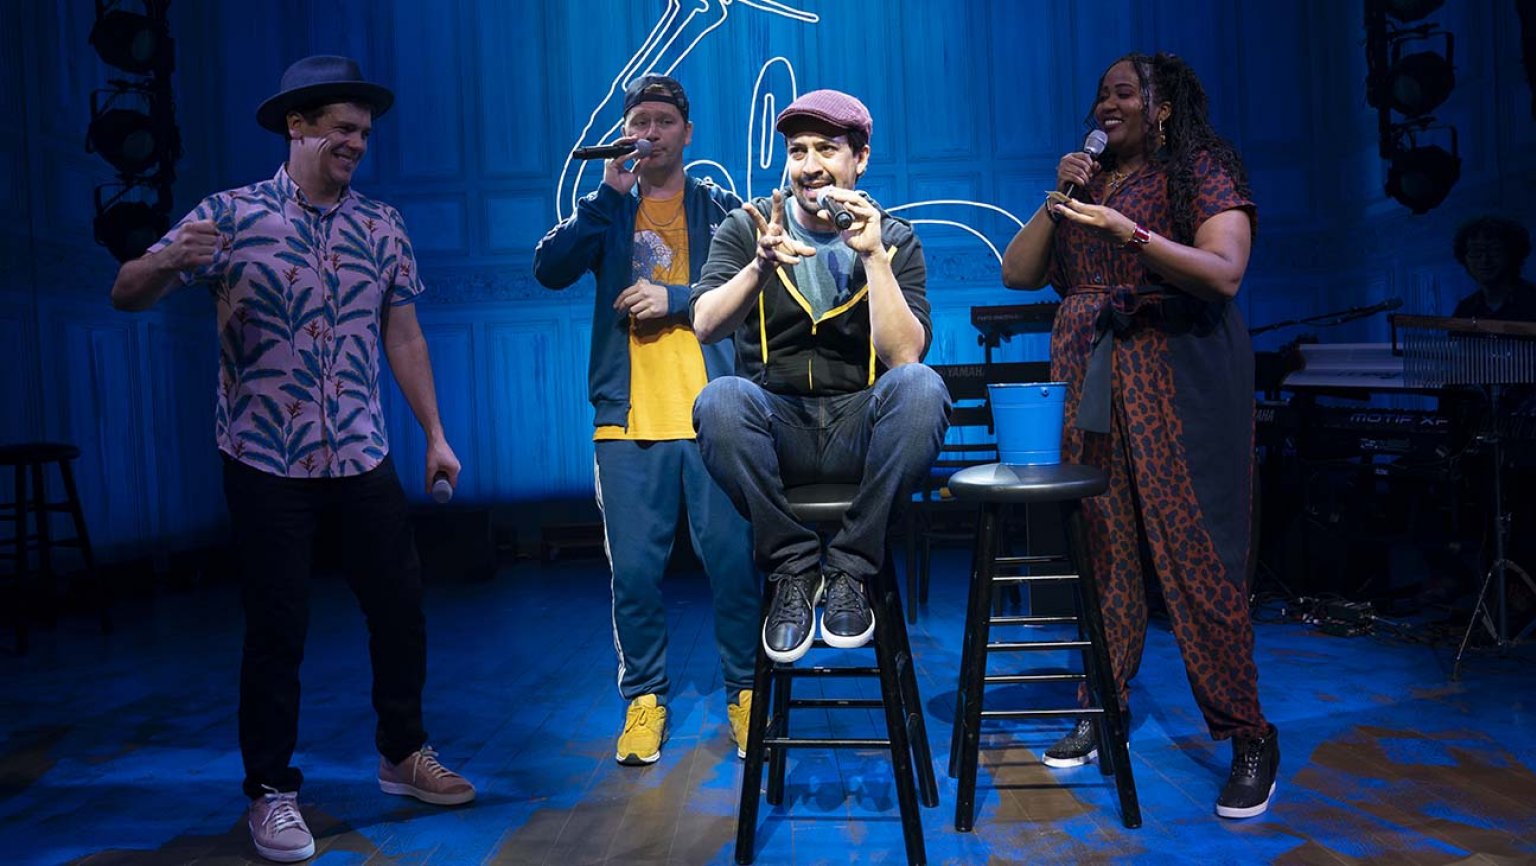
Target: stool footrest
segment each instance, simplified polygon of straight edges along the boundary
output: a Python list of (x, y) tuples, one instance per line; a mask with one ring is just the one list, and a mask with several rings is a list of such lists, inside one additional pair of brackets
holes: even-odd
[(1065, 640), (1055, 641), (992, 642), (986, 645), (986, 652), (1040, 651), (1057, 650), (1087, 649), (1091, 647), (1091, 642), (1084, 640)]
[(981, 718), (986, 719), (1012, 719), (1054, 717), (1075, 717), (1102, 714), (1102, 709), (1096, 708), (1076, 708), (1046, 709), (990, 710), (981, 709)]
[(998, 556), (994, 561), (997, 567), (1005, 567), (1023, 565), (1033, 565), (1057, 563), (1068, 561), (1064, 555), (1056, 554), (1043, 554), (1037, 555)]
[(989, 675), (984, 678), (984, 682), (988, 684), (1023, 683), (1078, 682), (1086, 681), (1086, 675), (1082, 673), (1061, 673), (1059, 674), (1005, 674)]
[(1059, 624), (1073, 624), (1079, 621), (1078, 617), (1072, 616), (995, 616), (990, 618), (989, 623), (994, 626), (1013, 626)]
[(991, 581), (995, 584), (1006, 584), (1040, 582), (1061, 581), (1075, 581), (1081, 579), (1077, 573), (1062, 574), (1018, 575), (994, 575)]
[[(29, 501), (26, 509), (29, 514), (36, 514), (40, 511), (52, 513), (72, 514), (72, 509), (69, 502), (48, 502), (40, 509), (33, 503)], [(0, 503), (0, 514), (14, 514), (17, 510), (17, 505), (13, 502)]]
[(890, 748), (890, 739), (854, 738), (801, 738), (765, 737), (763, 743), (765, 747), (802, 748)]
[(830, 678), (850, 678), (878, 676), (879, 671), (876, 667), (829, 668), (820, 666), (807, 668), (787, 667), (779, 667), (774, 670), (774, 674), (780, 676)]
[(833, 709), (856, 708), (876, 708), (883, 707), (883, 701), (876, 699), (808, 698), (792, 698), (789, 704), (791, 708), (816, 708)]
[[(50, 535), (48, 541), (49, 547), (82, 547), (82, 541), (76, 537), (61, 537)], [(40, 545), (43, 539), (39, 534), (30, 533), (23, 538), (23, 543), (35, 548)], [(16, 541), (14, 535), (0, 540), (0, 545), (15, 547)]]

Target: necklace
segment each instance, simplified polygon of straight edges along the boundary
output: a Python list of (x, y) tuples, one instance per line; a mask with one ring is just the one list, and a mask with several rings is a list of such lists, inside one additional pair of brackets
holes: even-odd
[[(645, 212), (647, 218), (653, 228), (659, 229), (668, 228), (678, 221), (683, 212), (683, 194), (679, 193), (671, 198), (663, 200), (641, 197), (641, 210)], [(670, 206), (670, 212), (665, 219), (659, 219), (659, 212), (664, 206)]]
[(1118, 167), (1110, 172), (1105, 190), (1106, 197), (1116, 191), (1121, 185), (1134, 171)]

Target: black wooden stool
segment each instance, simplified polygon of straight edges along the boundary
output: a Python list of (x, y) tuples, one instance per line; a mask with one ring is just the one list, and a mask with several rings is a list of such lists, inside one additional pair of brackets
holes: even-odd
[[(737, 829), (736, 863), (752, 864), (765, 757), (769, 765), (767, 800), (772, 805), (782, 805), (788, 748), (890, 748), (908, 863), (924, 864), (926, 860), (918, 803), (932, 808), (938, 804), (937, 786), (905, 622), (888, 551), (885, 565), (867, 588), (875, 621), (874, 644), (876, 667), (800, 667), (772, 662), (760, 644), (758, 648)], [(791, 737), (788, 711), (797, 708), (883, 708), (886, 722), (886, 738)], [(858, 490), (856, 485), (820, 484), (792, 488), (787, 492), (794, 517), (809, 526), (830, 527), (838, 525)], [(882, 699), (792, 698), (792, 680), (803, 677), (819, 678), (878, 677)], [(775, 587), (769, 582), (764, 589), (763, 618), (767, 615)], [(812, 648), (826, 646), (818, 637)]]
[[(33, 589), (29, 579), (35, 572), (49, 582), (44, 589), (48, 594), (51, 611), (56, 588), (52, 554), (55, 549), (72, 547), (80, 550), (86, 570), (96, 587), (96, 599), (103, 633), (111, 629), (105, 586), (96, 568), (70, 463), (81, 455), (75, 445), (43, 442), (0, 446), (0, 465), (13, 469), (14, 501), (0, 503), (0, 518), (8, 518), (14, 525), (14, 538), (10, 540), (10, 550), (0, 550), (0, 559), (15, 562), (16, 603), (12, 607), (19, 653), (25, 653), (28, 648), (28, 611), (25, 603)], [(45, 467), (51, 463), (57, 465), (65, 497), (62, 501), (49, 501), (46, 494)], [(68, 513), (73, 520), (74, 538), (54, 538), (49, 518), (52, 513)], [(37, 569), (31, 567), (32, 552), (36, 553)]]
[[(1061, 717), (1097, 717), (1101, 772), (1115, 775), (1123, 823), (1128, 829), (1141, 826), (1141, 817), (1128, 754), (1126, 721), (1120, 710), (1107, 651), (1098, 589), (1084, 545), (1081, 499), (1101, 494), (1107, 488), (1107, 476), (1099, 468), (1070, 464), (1019, 466), (996, 464), (964, 469), (951, 478), (948, 486), (956, 498), (980, 503), (981, 509), (972, 571), (948, 775), (959, 778), (954, 827), (963, 833), (973, 828), (981, 723), (983, 719)], [(1068, 555), (999, 556), (999, 513), (1006, 504), (1059, 503), (1068, 537)], [(1001, 616), (992, 614), (993, 587), (997, 584), (1013, 585), (1039, 581), (1069, 581), (1076, 586), (1076, 616)], [(983, 710), (984, 688), (989, 684), (1035, 684), (1056, 682), (1086, 682), (1097, 706), (1050, 709)], [(993, 652), (1080, 650), (1083, 673), (987, 674), (987, 657)], [(1076, 640), (990, 641), (990, 627), (995, 626), (1076, 625)], [(1058, 563), (1076, 564), (1076, 574), (1037, 574), (1033, 568)]]

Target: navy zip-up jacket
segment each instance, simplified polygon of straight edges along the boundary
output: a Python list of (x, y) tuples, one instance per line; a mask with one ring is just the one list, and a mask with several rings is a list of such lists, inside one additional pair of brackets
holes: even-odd
[[(550, 289), (565, 289), (590, 270), (596, 279), (589, 367), (589, 398), (594, 408), (594, 427), (627, 425), (630, 407), (629, 316), (612, 308), (617, 296), (634, 283), (632, 246), (640, 200), (638, 185), (627, 196), (602, 183), (597, 190), (580, 199), (572, 216), (553, 227), (535, 247), (534, 273), (540, 283)], [(707, 259), (713, 234), (731, 210), (741, 206), (740, 198), (705, 179), (685, 179), (684, 206), (688, 230), (690, 283), (697, 282)], [(729, 339), (702, 347), (707, 377), (711, 380), (734, 372), (734, 350)], [(665, 284), (669, 299), (666, 319), (688, 324), (690, 285)]]

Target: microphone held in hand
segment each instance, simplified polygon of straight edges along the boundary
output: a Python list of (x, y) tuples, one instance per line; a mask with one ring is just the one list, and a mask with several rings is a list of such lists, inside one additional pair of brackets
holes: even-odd
[(431, 489), (431, 497), (439, 504), (445, 504), (451, 500), (454, 490), (446, 471), (439, 470), (434, 476), (434, 480)]
[(639, 159), (648, 156), (652, 149), (652, 142), (648, 139), (640, 139), (628, 144), (610, 144), (575, 148), (571, 153), (571, 157), (578, 160), (611, 159), (626, 157), (632, 155)]
[(828, 212), (831, 220), (839, 230), (845, 230), (851, 227), (853, 220), (853, 216), (840, 201), (826, 194), (829, 188), (823, 187), (817, 191), (817, 207)]
[[(1107, 146), (1107, 134), (1099, 129), (1094, 129), (1087, 135), (1081, 150), (1096, 162)], [(1076, 188), (1076, 184), (1069, 184), (1064, 194), (1068, 197), (1072, 197)]]

